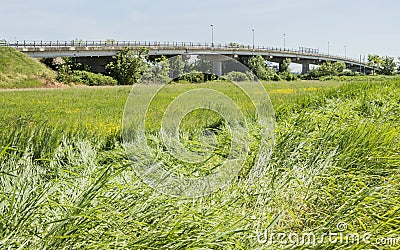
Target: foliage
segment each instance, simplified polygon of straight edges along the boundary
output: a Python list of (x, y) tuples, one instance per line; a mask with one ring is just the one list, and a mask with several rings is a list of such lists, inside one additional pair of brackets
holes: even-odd
[[(399, 173), (400, 159), (399, 110), (400, 80), (392, 77), (381, 81), (364, 81), (339, 84), (327, 82), (273, 83), (264, 85), (272, 98), (277, 115), (276, 144), (269, 163), (253, 176), (239, 178), (210, 196), (190, 199), (166, 196), (145, 185), (134, 172), (134, 165), (125, 155), (119, 134), (114, 131), (105, 133), (101, 123), (107, 122), (118, 124), (123, 111), (124, 99), (129, 93), (130, 87), (97, 88), (45, 91), (47, 90), (0, 93), (2, 130), (0, 134), (0, 198), (0, 248), (63, 249), (95, 248), (102, 249), (274, 249), (289, 248), (280, 242), (268, 243), (257, 242), (257, 237), (266, 230), (273, 233), (281, 232), (294, 235), (310, 232), (320, 236), (327, 232), (338, 233), (338, 221), (348, 225), (346, 233), (369, 234), (371, 243), (362, 240), (353, 245), (334, 240), (317, 241), (315, 245), (301, 245), (296, 248), (334, 249), (339, 248), (376, 249), (375, 241), (380, 238), (397, 238), (400, 232), (400, 196)], [(180, 92), (196, 87), (203, 88), (210, 84), (198, 85), (167, 85), (167, 91), (158, 102), (169, 101)], [(37, 122), (28, 115), (49, 119), (68, 119), (65, 127)], [(76, 127), (76, 120), (86, 116), (93, 117), (93, 125), (87, 129)], [(199, 123), (189, 122), (187, 128), (202, 129), (205, 121), (214, 117), (198, 115)], [(156, 134), (149, 134), (149, 140), (157, 142), (156, 155), (166, 153)], [(236, 93), (232, 86), (224, 83), (213, 83), (214, 87), (226, 91), (231, 96)], [(92, 133), (96, 128), (104, 134)], [(56, 118), (53, 109), (59, 112)]]
[(152, 83), (163, 84), (167, 83), (171, 81), (171, 78), (169, 77), (170, 73), (170, 63), (166, 57), (162, 56), (162, 57), (158, 58), (153, 62), (148, 62), (148, 64), (142, 75), (141, 80), (143, 82)]
[(179, 83), (192, 83), (196, 84), (200, 83), (204, 83), (212, 79), (208, 79), (210, 78), (215, 78), (215, 76), (209, 75), (199, 71), (193, 70), (188, 73), (184, 74), (174, 80)]
[(381, 57), (377, 55), (373, 54), (369, 54), (368, 57), (367, 65), (373, 68), (373, 74), (377, 73), (375, 72), (377, 69), (379, 73), (380, 68), (381, 70), (382, 62)]
[(279, 73), (279, 77), (284, 80), (289, 81), (294, 81), (298, 79), (297, 75), (294, 74), (290, 72), (286, 71)]
[(396, 70), (396, 64), (394, 61), (394, 57), (390, 57), (386, 56), (387, 57), (381, 57), (377, 55), (373, 54), (369, 54), (371, 55), (368, 55), (368, 60), (367, 65), (373, 68), (373, 74), (378, 73), (376, 74), (390, 75), (394, 75)]
[(400, 74), (400, 57), (398, 57), (397, 66), (397, 70), (396, 68), (397, 74)]
[(198, 56), (194, 62), (188, 63), (186, 65), (185, 71), (188, 72), (192, 71), (196, 71), (210, 74), (212, 73), (212, 63), (210, 60), (204, 59), (200, 56)]
[(59, 64), (53, 60), (43, 60), (43, 62), (49, 65), (57, 68), (57, 80), (64, 83), (69, 84), (73, 83), (82, 84), (90, 86), (113, 85), (117, 84), (116, 80), (109, 76), (105, 76), (101, 74), (98, 74), (90, 72), (90, 67), (81, 63), (77, 62), (72, 58), (66, 57), (68, 58), (63, 58), (62, 64)]
[(106, 40), (106, 44), (113, 44), (117, 41), (114, 39), (109, 38), (107, 39)]
[(243, 72), (231, 71), (222, 77), (230, 81), (238, 82), (253, 81), (254, 75), (249, 72)]
[(119, 84), (124, 85), (129, 85), (137, 83), (143, 73), (147, 70), (148, 66), (146, 61), (149, 50), (146, 48), (137, 48), (125, 47), (114, 56), (113, 57), (113, 61), (106, 65), (106, 69), (109, 75), (118, 81)]
[(343, 82), (347, 82), (351, 83), (356, 82), (373, 82), (392, 81), (400, 81), (400, 77), (399, 76), (395, 76), (375, 75), (356, 75), (354, 76), (343, 75), (339, 76), (325, 76), (320, 78), (321, 81), (326, 81)]
[(57, 71), (59, 68), (63, 63), (59, 61), (57, 61), (53, 58), (43, 58), (39, 60), (41, 61), (40, 62), (45, 65), (51, 69), (55, 71)]
[(68, 84), (73, 82), (73, 72), (70, 65), (66, 64), (62, 64), (58, 69), (57, 74), (57, 81), (59, 81)]
[(106, 76), (98, 73), (98, 74), (86, 71), (78, 70), (73, 71), (73, 72), (71, 81), (75, 83), (79, 83), (91, 86), (98, 86), (113, 85), (117, 85), (117, 81), (111, 77), (110, 76)]
[(171, 78), (174, 79), (183, 74), (184, 72), (186, 62), (182, 59), (182, 55), (179, 55), (171, 59), (170, 60)]
[(387, 56), (383, 58), (382, 67), (381, 73), (384, 75), (394, 75), (396, 72), (396, 63), (394, 61), (394, 57), (389, 57)]
[(278, 78), (277, 74), (274, 70), (267, 66), (266, 62), (262, 56), (254, 56), (249, 59), (248, 64), (249, 69), (261, 80), (267, 80), (265, 81), (273, 80), (277, 80)]
[(86, 65), (81, 63), (76, 60), (76, 58), (70, 57), (64, 57), (63, 60), (65, 65), (69, 65), (72, 71), (78, 70), (81, 71), (90, 71), (91, 69), (89, 65)]
[(327, 61), (318, 67), (314, 69), (310, 70), (310, 72), (302, 77), (305, 79), (318, 79), (324, 76), (331, 76), (348, 75), (350, 71), (346, 70), (346, 66), (344, 62), (336, 62), (332, 63), (331, 61)]
[(282, 73), (286, 72), (290, 73), (290, 69), (289, 67), (291, 63), (291, 59), (289, 58), (285, 58), (279, 66), (279, 72)]

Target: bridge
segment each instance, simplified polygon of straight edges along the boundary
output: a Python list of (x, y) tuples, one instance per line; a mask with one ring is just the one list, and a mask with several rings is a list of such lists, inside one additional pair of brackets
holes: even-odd
[(47, 41), (19, 42), (0, 44), (0, 46), (5, 46), (12, 47), (34, 58), (44, 58), (73, 57), (78, 62), (91, 66), (92, 71), (97, 72), (105, 72), (105, 66), (112, 60), (112, 56), (116, 55), (121, 49), (127, 46), (132, 47), (144, 47), (149, 49), (149, 57), (154, 58), (162, 56), (170, 57), (180, 55), (202, 53), (212, 53), (219, 54), (234, 58), (247, 65), (249, 57), (260, 55), (267, 61), (273, 62), (281, 65), (286, 58), (290, 58), (291, 62), (302, 65), (302, 74), (308, 73), (311, 65), (319, 65), (327, 61), (336, 62), (344, 62), (347, 68), (353, 71), (369, 74), (373, 69), (360, 59), (356, 59), (337, 55), (320, 53), (318, 49), (314, 49), (301, 47), (297, 49), (245, 45), (241, 45), (233, 43), (227, 44), (194, 43), (190, 42), (169, 42), (127, 41)]

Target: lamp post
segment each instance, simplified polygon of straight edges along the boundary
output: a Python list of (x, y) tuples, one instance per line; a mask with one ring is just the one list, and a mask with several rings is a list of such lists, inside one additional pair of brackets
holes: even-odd
[(213, 30), (214, 25), (213, 24), (209, 25), (211, 26), (211, 47), (214, 47), (214, 28)]
[(284, 51), (286, 47), (286, 33), (283, 34), (284, 46)]
[(330, 54), (330, 42), (328, 40), (328, 57)]
[(252, 29), (252, 37), (253, 51), (255, 47), (254, 38), (254, 29)]
[(344, 46), (345, 54), (345, 58), (347, 58), (347, 46)]

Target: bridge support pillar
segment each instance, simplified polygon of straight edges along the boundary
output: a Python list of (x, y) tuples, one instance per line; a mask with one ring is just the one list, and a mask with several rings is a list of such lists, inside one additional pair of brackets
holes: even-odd
[(212, 64), (212, 73), (216, 75), (221, 76), (222, 74), (222, 62), (220, 61), (213, 61)]
[(307, 74), (309, 72), (310, 68), (310, 64), (308, 63), (303, 63), (302, 66), (302, 74)]

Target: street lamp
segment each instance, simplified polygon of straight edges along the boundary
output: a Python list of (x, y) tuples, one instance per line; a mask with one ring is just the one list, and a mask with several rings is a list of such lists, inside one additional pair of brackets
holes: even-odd
[(345, 54), (345, 58), (347, 58), (347, 46), (344, 46)]
[(286, 35), (284, 32), (283, 36), (284, 40), (284, 51), (286, 47)]
[(330, 54), (330, 42), (328, 40), (328, 57)]
[(254, 29), (252, 29), (252, 37), (253, 49), (253, 51), (255, 47), (254, 40)]
[(209, 25), (211, 26), (211, 39), (212, 37), (211, 42), (211, 47), (214, 47), (214, 33), (213, 26), (214, 28), (213, 24)]

